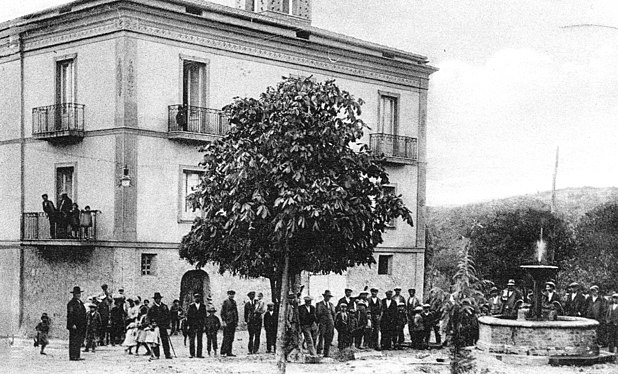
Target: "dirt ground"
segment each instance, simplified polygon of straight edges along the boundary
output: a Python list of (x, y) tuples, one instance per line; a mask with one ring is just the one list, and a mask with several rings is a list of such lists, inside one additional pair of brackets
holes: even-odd
[[(0, 373), (78, 373), (82, 374), (109, 373), (161, 373), (166, 374), (179, 373), (264, 374), (276, 372), (274, 354), (260, 353), (256, 355), (248, 355), (246, 346), (247, 332), (242, 330), (235, 335), (234, 352), (238, 356), (233, 358), (207, 357), (203, 359), (189, 358), (188, 347), (184, 346), (182, 336), (171, 337), (177, 357), (171, 360), (162, 359), (150, 361), (148, 356), (127, 355), (121, 347), (99, 347), (95, 353), (82, 353), (83, 361), (68, 361), (68, 342), (52, 340), (46, 350), (47, 356), (40, 355), (38, 349), (32, 346), (32, 341), (24, 340), (16, 340), (11, 347), (6, 340), (0, 346)], [(418, 373), (441, 374), (449, 373), (448, 358), (448, 350), (419, 351), (411, 349), (383, 352), (362, 351), (363, 358), (342, 362), (331, 359), (325, 359), (319, 364), (288, 363), (288, 373), (339, 373), (343, 372), (356, 374), (375, 373)], [(618, 373), (618, 364), (603, 364), (587, 367), (554, 367), (526, 362), (515, 362), (504, 363), (491, 356), (478, 351), (474, 351), (476, 367), (474, 373), (519, 374), (564, 374), (579, 373), (612, 374)], [(262, 340), (262, 352), (264, 352), (264, 340)]]

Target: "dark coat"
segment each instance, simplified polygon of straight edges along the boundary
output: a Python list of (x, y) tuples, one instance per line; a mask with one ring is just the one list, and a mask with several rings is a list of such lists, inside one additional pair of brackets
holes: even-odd
[(264, 329), (267, 331), (275, 331), (277, 330), (278, 322), (278, 315), (277, 311), (273, 311), (272, 316), (268, 310), (264, 315), (263, 320), (264, 325)]
[(325, 301), (323, 300), (316, 304), (316, 315), (318, 323), (321, 325), (333, 327), (336, 314), (334, 304), (329, 301), (328, 306)]
[(42, 202), (43, 211), (51, 217), (55, 215), (56, 211), (55, 205), (54, 205), (52, 201), (48, 200)]
[(571, 294), (567, 294), (564, 304), (564, 311), (567, 316), (581, 316), (585, 315), (587, 308), (587, 300), (580, 292), (576, 292), (573, 300)]
[(100, 314), (96, 311), (92, 311), (94, 312), (88, 312), (87, 315), (87, 326), (86, 331), (89, 333), (94, 333), (98, 332), (101, 326), (101, 318)]
[(501, 314), (508, 316), (513, 316), (511, 317), (517, 316), (516, 305), (519, 300), (523, 300), (523, 296), (519, 290), (515, 289), (509, 292), (508, 288), (502, 291), (501, 296), (502, 307), (501, 310)]
[(399, 315), (398, 310), (397, 304), (394, 300), (390, 300), (390, 305), (391, 306), (387, 307), (387, 299), (383, 299), (381, 302), (382, 314), (380, 325), (381, 329), (387, 330), (391, 330), (395, 328), (397, 324)]
[(202, 331), (204, 330), (207, 314), (206, 310), (206, 306), (204, 303), (200, 303), (199, 310), (196, 303), (191, 303), (188, 309), (187, 314), (187, 328), (191, 330)]
[(586, 313), (586, 317), (592, 319), (599, 321), (600, 323), (604, 323), (604, 321), (607, 311), (607, 302), (604, 297), (599, 295), (593, 303), (592, 296), (590, 296)]
[(337, 311), (339, 311), (339, 308), (342, 303), (344, 303), (348, 305), (348, 309), (352, 302), (354, 302), (354, 298), (352, 297), (351, 297), (348, 299), (347, 300), (345, 296), (341, 298), (340, 298), (337, 303), (336, 308)]
[(613, 305), (612, 303), (612, 305), (608, 305), (608, 307), (606, 315), (606, 323), (610, 325), (614, 325), (614, 326), (618, 325), (618, 307), (614, 310), (612, 309)]
[(380, 298), (376, 298), (377, 302), (373, 302), (371, 297), (369, 297), (368, 300), (368, 307), (371, 314), (373, 320), (379, 320), (382, 312), (382, 305), (381, 300)]
[(299, 323), (301, 327), (311, 326), (313, 323), (317, 323), (316, 309), (315, 307), (311, 305), (308, 311), (306, 305), (299, 305), (298, 307), (299, 319)]
[(259, 303), (255, 299), (246, 302), (244, 306), (244, 319), (246, 323), (253, 326), (261, 324), (261, 314), (259, 310), (255, 310), (258, 308)]
[(218, 331), (221, 327), (221, 323), (219, 319), (216, 315), (212, 314), (210, 314), (206, 317), (205, 324), (205, 331), (207, 335), (216, 335)]
[(223, 303), (221, 311), (221, 320), (225, 323), (229, 325), (237, 325), (239, 320), (239, 316), (236, 301), (228, 298)]
[(84, 333), (86, 330), (87, 323), (86, 310), (84, 305), (82, 301), (78, 299), (73, 298), (68, 302), (67, 307), (67, 329), (71, 330), (72, 326), (76, 326), (76, 331)]
[(170, 320), (170, 313), (168, 307), (163, 302), (158, 306), (153, 302), (149, 309), (147, 314), (149, 321), (155, 321), (160, 329), (165, 328), (169, 328)]

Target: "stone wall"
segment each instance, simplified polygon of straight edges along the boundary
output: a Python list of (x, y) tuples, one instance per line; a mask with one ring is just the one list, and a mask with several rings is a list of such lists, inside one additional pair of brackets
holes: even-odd
[(479, 339), (477, 347), (487, 352), (533, 356), (598, 356), (599, 348), (596, 343), (598, 322), (589, 319), (573, 317), (560, 317), (560, 321), (534, 321), (506, 320), (490, 317), (480, 317), (479, 322)]

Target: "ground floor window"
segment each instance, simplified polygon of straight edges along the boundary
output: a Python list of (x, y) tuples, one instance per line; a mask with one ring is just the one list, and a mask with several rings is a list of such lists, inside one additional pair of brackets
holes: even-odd
[(156, 275), (156, 254), (142, 254), (141, 257), (141, 274), (144, 275)]
[(378, 274), (381, 275), (391, 275), (392, 273), (392, 269), (393, 255), (379, 255), (378, 258)]

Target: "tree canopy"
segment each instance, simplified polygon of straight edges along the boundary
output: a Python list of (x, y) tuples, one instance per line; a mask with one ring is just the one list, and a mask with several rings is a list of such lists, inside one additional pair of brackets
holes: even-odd
[(379, 157), (372, 154), (367, 146), (357, 143), (367, 127), (360, 118), (362, 101), (356, 99), (349, 93), (338, 88), (333, 80), (319, 83), (309, 78), (286, 78), (275, 87), (270, 87), (257, 98), (237, 98), (223, 109), (232, 126), (228, 134), (200, 149), (203, 153), (201, 182), (189, 199), (195, 208), (202, 208), (202, 215), (196, 218), (189, 233), (183, 238), (179, 252), (181, 257), (198, 266), (208, 263), (218, 264), (220, 271), (252, 277), (262, 276), (277, 280), (283, 267), (283, 253), (289, 251), (291, 274), (303, 271), (340, 273), (349, 267), (374, 263), (373, 249), (381, 243), (386, 224), (399, 216), (412, 225), (411, 213), (399, 197), (387, 192), (383, 185), (390, 182)]

